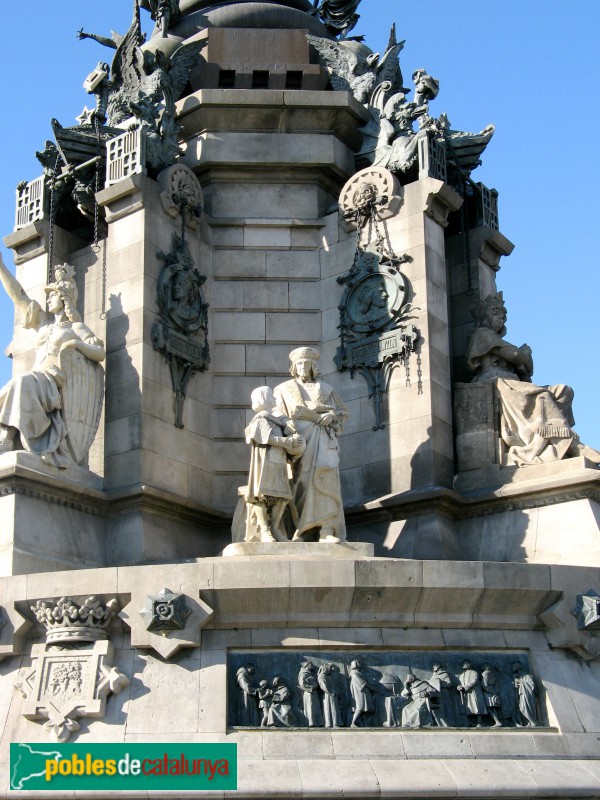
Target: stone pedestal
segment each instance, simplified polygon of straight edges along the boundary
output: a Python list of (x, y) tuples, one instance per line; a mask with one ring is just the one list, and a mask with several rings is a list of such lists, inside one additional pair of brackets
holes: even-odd
[(87, 470), (76, 466), (64, 471), (44, 464), (38, 456), (22, 451), (0, 454), (0, 517), (1, 523), (0, 572), (3, 576), (54, 570), (104, 567), (106, 562), (104, 517), (105, 511), (105, 499), (100, 478)]
[[(72, 739), (78, 743), (164, 741), (166, 746), (183, 742), (230, 742), (238, 744), (238, 792), (270, 798), (280, 797), (282, 784), (299, 797), (340, 797), (359, 792), (362, 797), (379, 797), (382, 790), (396, 797), (453, 795), (468, 798), (508, 791), (513, 797), (596, 796), (600, 788), (598, 660), (584, 663), (573, 656), (573, 647), (585, 653), (586, 637), (568, 610), (577, 604), (577, 594), (600, 581), (599, 568), (359, 558), (316, 563), (313, 558), (278, 561), (258, 557), (205, 559), (198, 563), (74, 571), (60, 576), (54, 573), (11, 579), (10, 594), (23, 613), (39, 599), (58, 598), (66, 587), (73, 596), (137, 601), (108, 632), (115, 666), (123, 676), (121, 692), (109, 696), (99, 719), (86, 719)], [(349, 685), (348, 669), (353, 662), (371, 679), (383, 677), (377, 665), (393, 663), (402, 682), (411, 668), (421, 678), (429, 679), (432, 659), (441, 660), (457, 682), (464, 658), (477, 666), (489, 659), (501, 669), (516, 662), (529, 668), (536, 682), (538, 727), (519, 727), (505, 715), (502, 728), (491, 728), (487, 714), (480, 729), (465, 719), (459, 727), (412, 729), (393, 724), (384, 727), (379, 716), (361, 727), (350, 727), (345, 717), (340, 728), (308, 727), (301, 702), (293, 701), (295, 726), (288, 729), (245, 724), (236, 716), (242, 691), (236, 679), (239, 665), (256, 661), (256, 679), (271, 678), (271, 666), (294, 678), (306, 659), (342, 665), (341, 681)], [(12, 625), (0, 629), (0, 696), (6, 699), (0, 707), (3, 752), (13, 740), (51, 745), (48, 732), (12, 686), (21, 664), (21, 680), (31, 675), (29, 651), (40, 653), (40, 631), (33, 627), (26, 642), (22, 630), (11, 654)], [(135, 649), (130, 644), (128, 618), (139, 615), (131, 624), (140, 643), (143, 595), (158, 595), (165, 586), (183, 593), (183, 603), (192, 608), (198, 599), (205, 616), (180, 632), (175, 646), (158, 655), (150, 635)], [(8, 764), (0, 769), (0, 795), (7, 796)], [(160, 798), (175, 797), (173, 790), (159, 789)], [(196, 635), (202, 624), (201, 644)]]
[(314, 543), (304, 542), (276, 542), (272, 543), (252, 542), (239, 542), (228, 545), (223, 551), (221, 555), (225, 557), (242, 557), (255, 556), (263, 558), (274, 557), (286, 559), (316, 559), (320, 561), (331, 559), (335, 560), (348, 558), (369, 557), (373, 555), (373, 544), (358, 542), (342, 542), (338, 543), (318, 542)]

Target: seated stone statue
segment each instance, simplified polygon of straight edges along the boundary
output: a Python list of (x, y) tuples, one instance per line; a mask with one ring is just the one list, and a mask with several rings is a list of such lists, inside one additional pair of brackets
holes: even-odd
[(582, 444), (573, 429), (574, 421), (572, 410), (573, 390), (567, 385), (539, 386), (531, 382), (533, 363), (531, 348), (526, 344), (518, 347), (505, 341), (506, 310), (501, 291), (480, 301), (473, 311), (477, 326), (470, 339), (467, 355), (467, 365), (475, 374), (473, 382), (494, 382), (499, 395), (501, 408), (500, 435), (507, 448), (507, 463), (520, 466), (555, 461), (565, 458), (583, 455), (596, 463), (600, 463), (600, 453)]
[(36, 301), (29, 298), (20, 284), (7, 268), (0, 257), (0, 279), (16, 308), (24, 317), (24, 327), (37, 330), (35, 363), (31, 370), (16, 376), (0, 389), (0, 452), (23, 449), (38, 455), (47, 463), (62, 469), (85, 460), (99, 424), (103, 395), (103, 371), (99, 364), (105, 357), (104, 345), (82, 321), (76, 308), (77, 294), (73, 268), (66, 264), (55, 268), (55, 281), (46, 287), (48, 311), (44, 311)]

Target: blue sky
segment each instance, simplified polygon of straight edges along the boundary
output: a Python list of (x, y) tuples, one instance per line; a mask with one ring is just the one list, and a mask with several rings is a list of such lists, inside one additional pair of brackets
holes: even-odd
[[(597, 154), (600, 108), (598, 101), (600, 6), (599, 0), (579, 0), (569, 5), (562, 0), (462, 0), (452, 3), (430, 0), (415, 3), (363, 0), (355, 33), (365, 35), (367, 44), (380, 52), (385, 46), (391, 23), (396, 22), (398, 38), (407, 40), (400, 58), (406, 81), (417, 67), (423, 67), (440, 80), (440, 94), (431, 107), (432, 114), (448, 113), (453, 128), (476, 131), (493, 122), (497, 130), (474, 177), (499, 191), (500, 229), (516, 246), (511, 257), (503, 259), (498, 279), (508, 307), (508, 339), (517, 345), (526, 342), (533, 348), (536, 383), (569, 383), (575, 390), (576, 428), (584, 442), (600, 447), (597, 311), (600, 286), (597, 237), (600, 202), (600, 161)], [(51, 135), (50, 118), (69, 126), (90, 99), (80, 84), (106, 52), (99, 44), (75, 39), (77, 28), (108, 35), (111, 28), (124, 33), (131, 18), (131, 0), (56, 0), (36, 14), (36, 4), (13, 4), (5, 25), (0, 92), (4, 107), (0, 141), (0, 234), (11, 233), (14, 220), (14, 188), (21, 179), (31, 180), (42, 172), (34, 154)], [(2, 292), (0, 299), (0, 352), (10, 342), (12, 329), (12, 305)], [(0, 354), (0, 385), (10, 377), (11, 361)], [(11, 265), (11, 253), (2, 247), (5, 260)], [(142, 12), (147, 29), (150, 25), (147, 13)]]

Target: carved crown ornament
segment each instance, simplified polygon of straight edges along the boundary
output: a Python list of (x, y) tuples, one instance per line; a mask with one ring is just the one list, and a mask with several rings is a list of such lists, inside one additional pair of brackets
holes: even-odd
[(108, 638), (107, 630), (112, 621), (116, 618), (118, 607), (116, 599), (103, 603), (98, 597), (91, 595), (82, 604), (69, 597), (62, 597), (57, 601), (39, 600), (31, 608), (36, 618), (46, 629), (46, 640), (48, 644), (88, 642), (92, 642)]

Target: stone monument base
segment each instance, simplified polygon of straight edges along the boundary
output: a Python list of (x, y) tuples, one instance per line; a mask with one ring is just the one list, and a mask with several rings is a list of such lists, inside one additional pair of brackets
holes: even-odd
[[(30, 626), (28, 640), (15, 632), (35, 619), (29, 609), (41, 598), (50, 603), (67, 594), (80, 601), (92, 594), (106, 602), (115, 597), (123, 611), (108, 630), (116, 668), (127, 678), (94, 717), (82, 701), (79, 730), (68, 740), (79, 744), (98, 742), (236, 743), (238, 748), (238, 789), (231, 797), (364, 798), (600, 797), (600, 663), (588, 648), (591, 635), (578, 629), (572, 613), (579, 593), (600, 584), (600, 569), (549, 565), (446, 562), (368, 558), (316, 560), (306, 553), (306, 558), (204, 558), (195, 563), (137, 566), (8, 577), (0, 583), (0, 604), (7, 623), (0, 628), (0, 698), (1, 749), (7, 754), (10, 742), (52, 743), (41, 709), (33, 714), (13, 684), (40, 669), (41, 625)], [(390, 703), (388, 664), (403, 684), (411, 670), (421, 679), (429, 679), (433, 663), (440, 660), (457, 684), (463, 659), (469, 659), (478, 671), (490, 660), (505, 704), (511, 684), (506, 671), (516, 661), (529, 668), (535, 681), (538, 725), (532, 726), (501, 712), (503, 726), (496, 729), (484, 713), (480, 729), (475, 717), (464, 717), (456, 727), (405, 727), (403, 699), (396, 691)], [(239, 664), (256, 663), (256, 681), (282, 674), (293, 695), (294, 727), (265, 727), (240, 717)], [(297, 685), (298, 670), (307, 659), (317, 666), (336, 662), (346, 695), (340, 727), (308, 727)], [(142, 613), (147, 599), (166, 588), (181, 595), (189, 613), (182, 631), (161, 633), (149, 630)], [(350, 671), (357, 662), (375, 689), (374, 714), (351, 726)], [(9, 797), (7, 759), (0, 769), (0, 798)], [(150, 797), (173, 798), (182, 796), (167, 788), (148, 792)], [(385, 712), (394, 707), (397, 715), (385, 726)], [(48, 797), (49, 792), (30, 792), (29, 797)], [(202, 798), (229, 796), (209, 791)], [(165, 655), (164, 641), (176, 645)], [(60, 658), (68, 658), (69, 647), (61, 649)], [(73, 659), (86, 655), (75, 647)]]

